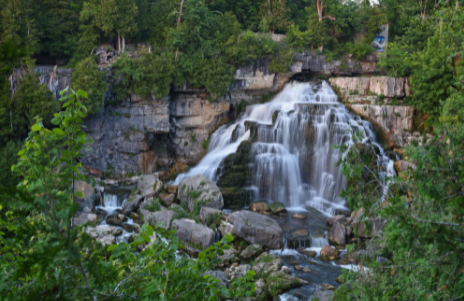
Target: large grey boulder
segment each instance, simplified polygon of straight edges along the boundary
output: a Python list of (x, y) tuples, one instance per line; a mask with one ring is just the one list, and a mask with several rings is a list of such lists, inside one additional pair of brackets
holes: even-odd
[(122, 230), (118, 228), (107, 225), (100, 225), (96, 227), (86, 227), (84, 231), (89, 235), (94, 238), (100, 243), (104, 246), (115, 244), (116, 244), (116, 236), (118, 236), (122, 234)]
[(136, 194), (137, 195), (130, 196), (126, 202), (122, 207), (122, 210), (124, 215), (128, 215), (133, 212), (138, 210), (142, 201), (144, 200), (144, 197), (142, 195)]
[(234, 222), (233, 232), (236, 236), (241, 238), (251, 244), (260, 244), (271, 249), (277, 249), (281, 247), (283, 236), (283, 231), (276, 221), (266, 216), (257, 213), (246, 211), (241, 211)]
[(261, 252), (262, 248), (263, 247), (259, 244), (253, 244), (251, 245), (250, 245), (241, 252), (240, 257), (245, 259), (249, 259), (255, 256)]
[(332, 244), (340, 246), (344, 246), (346, 242), (346, 229), (344, 225), (339, 222), (336, 222), (332, 227), (329, 233), (329, 240)]
[(158, 195), (163, 185), (161, 181), (153, 175), (143, 175), (140, 179), (138, 183), (138, 188), (137, 186), (140, 195), (147, 199)]
[(220, 271), (207, 271), (203, 273), (203, 277), (204, 275), (208, 275), (218, 279), (220, 282), (219, 284), (224, 287), (226, 287), (229, 282), (229, 280), (227, 276), (224, 272)]
[(343, 224), (347, 223), (347, 218), (343, 215), (337, 215), (327, 218), (327, 223), (332, 226), (333, 225), (338, 222), (339, 222)]
[(199, 204), (203, 207), (208, 207), (216, 209), (220, 209), (224, 207), (224, 202), (223, 197), (220, 190), (214, 182), (202, 175), (195, 175), (184, 179), (179, 183), (178, 188), (178, 197), (182, 203), (187, 203), (190, 210), (193, 211), (195, 204)]
[(87, 213), (83, 212), (81, 213), (75, 217), (74, 218), (74, 226), (79, 226), (87, 223), (94, 224), (97, 222), (98, 218), (97, 214), (91, 213)]
[(214, 244), (215, 240), (215, 233), (209, 228), (199, 224), (193, 222), (188, 220), (181, 219), (179, 220), (174, 220), (171, 227), (177, 231), (174, 235), (180, 238), (179, 239), (185, 243), (185, 246), (188, 251), (193, 254), (198, 254), (202, 250), (206, 249)]
[(161, 211), (151, 212), (147, 210), (142, 206), (140, 210), (141, 215), (142, 213), (143, 221), (148, 223), (153, 226), (161, 222), (163, 223), (162, 227), (166, 229), (169, 229), (171, 225), (171, 221), (172, 221), (175, 215), (175, 212), (167, 209), (161, 206)]

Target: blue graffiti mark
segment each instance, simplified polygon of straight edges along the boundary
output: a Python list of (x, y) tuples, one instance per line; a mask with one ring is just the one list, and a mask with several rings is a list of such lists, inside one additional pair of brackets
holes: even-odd
[(372, 47), (378, 52), (383, 52), (384, 50), (385, 45), (386, 45), (385, 41), (385, 37), (381, 36), (376, 36), (374, 39), (373, 43), (372, 41)]

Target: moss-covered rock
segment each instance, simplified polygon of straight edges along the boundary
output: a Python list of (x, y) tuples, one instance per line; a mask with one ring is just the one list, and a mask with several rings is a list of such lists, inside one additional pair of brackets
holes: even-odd
[(270, 205), (271, 212), (274, 214), (286, 213), (287, 211), (284, 204), (279, 202), (275, 202)]

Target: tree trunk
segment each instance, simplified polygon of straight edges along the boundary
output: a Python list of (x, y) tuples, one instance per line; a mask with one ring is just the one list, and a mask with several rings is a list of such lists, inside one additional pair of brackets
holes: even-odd
[(271, 4), (270, 0), (268, 0), (268, 6), (269, 4), (268, 13), (270, 15), (272, 15)]
[(123, 51), (124, 53), (126, 49), (125, 50), (126, 47), (125, 42), (125, 38), (123, 35), (122, 39), (122, 43)]
[(322, 22), (323, 18), (322, 16), (323, 8), (323, 1), (317, 0), (317, 4), (316, 2), (317, 7), (317, 11), (319, 18), (319, 22)]
[(184, 0), (182, 0), (180, 5), (179, 16), (177, 22), (177, 26), (178, 28), (181, 22), (181, 20), (183, 9)]
[(118, 32), (118, 52), (121, 53), (121, 44), (120, 35)]

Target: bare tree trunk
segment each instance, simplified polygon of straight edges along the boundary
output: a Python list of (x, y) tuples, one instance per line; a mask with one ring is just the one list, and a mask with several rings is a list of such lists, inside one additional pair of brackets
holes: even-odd
[(322, 22), (323, 18), (322, 16), (323, 8), (323, 1), (317, 0), (317, 10), (319, 18), (319, 22)]
[(121, 44), (120, 35), (118, 32), (118, 52), (121, 53)]
[(269, 4), (268, 10), (268, 14), (271, 15), (272, 15), (271, 4), (270, 0), (268, 0), (268, 6)]
[(126, 49), (125, 41), (125, 37), (123, 35), (122, 39), (122, 43), (123, 51), (124, 53)]
[(178, 28), (181, 22), (181, 19), (183, 11), (184, 0), (182, 0), (180, 5), (179, 16), (177, 22), (177, 26)]

